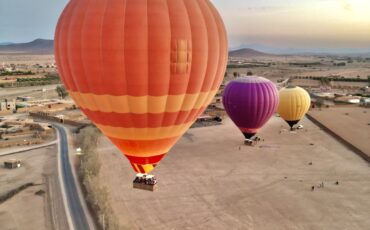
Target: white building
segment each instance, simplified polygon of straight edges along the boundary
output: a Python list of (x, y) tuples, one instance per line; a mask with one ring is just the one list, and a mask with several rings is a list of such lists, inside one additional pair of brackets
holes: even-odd
[(370, 98), (365, 98), (364, 96), (362, 99), (361, 97), (360, 104), (360, 105), (368, 107), (369, 105), (370, 107)]

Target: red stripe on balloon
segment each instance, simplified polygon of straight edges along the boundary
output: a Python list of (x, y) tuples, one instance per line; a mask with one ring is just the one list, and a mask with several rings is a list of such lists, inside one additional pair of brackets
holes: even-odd
[(146, 172), (142, 166), (138, 164), (137, 163), (137, 167), (139, 168), (140, 173), (146, 173)]
[(130, 163), (135, 172), (140, 173), (138, 169), (137, 169), (135, 164), (131, 162)]
[(239, 128), (242, 132), (251, 133), (257, 133), (259, 129), (260, 128), (247, 128), (239, 127)]
[(158, 164), (163, 158), (166, 154), (163, 154), (161, 155), (149, 157), (141, 157), (131, 156), (125, 155), (131, 163), (132, 164), (138, 164), (142, 165), (151, 164)]

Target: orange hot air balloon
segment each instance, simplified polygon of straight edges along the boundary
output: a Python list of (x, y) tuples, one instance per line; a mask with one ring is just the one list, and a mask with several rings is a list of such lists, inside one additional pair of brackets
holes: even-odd
[(130, 161), (135, 171), (139, 173), (149, 173), (158, 163), (205, 109), (216, 93), (222, 81), (226, 67), (228, 50), (226, 32), (220, 16), (209, 0), (71, 0), (60, 17), (55, 36), (55, 51), (56, 61), (63, 81), (71, 96), (84, 112), (96, 125), (123, 153)]

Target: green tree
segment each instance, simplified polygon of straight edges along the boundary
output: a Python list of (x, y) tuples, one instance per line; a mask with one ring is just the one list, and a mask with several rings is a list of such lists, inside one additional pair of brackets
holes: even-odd
[(56, 89), (57, 92), (59, 97), (63, 98), (63, 99), (67, 97), (68, 95), (68, 91), (66, 90), (64, 85), (60, 86), (57, 86)]

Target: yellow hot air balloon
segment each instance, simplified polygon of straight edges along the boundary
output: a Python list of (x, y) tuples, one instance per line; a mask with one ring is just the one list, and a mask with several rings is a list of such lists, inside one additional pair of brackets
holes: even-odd
[(283, 119), (289, 124), (291, 128), (301, 120), (308, 111), (310, 107), (311, 101), (310, 97), (307, 91), (300, 87), (294, 86), (290, 86), (283, 88), (279, 91), (279, 96), (280, 100), (278, 108), (278, 112)]

